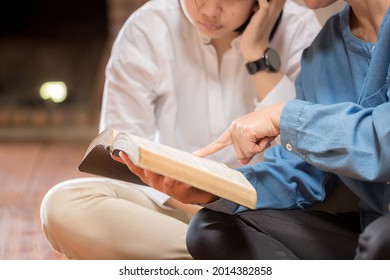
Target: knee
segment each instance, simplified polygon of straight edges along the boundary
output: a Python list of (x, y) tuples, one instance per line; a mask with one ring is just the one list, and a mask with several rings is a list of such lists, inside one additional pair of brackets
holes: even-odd
[(77, 189), (85, 184), (89, 180), (85, 179), (72, 179), (60, 183), (51, 188), (46, 194), (42, 200), (40, 208), (40, 214), (41, 222), (45, 232), (49, 229), (55, 226), (60, 225), (67, 215), (72, 208), (71, 204), (75, 199), (79, 195)]
[(390, 215), (386, 215), (377, 219), (367, 226), (363, 233), (359, 237), (357, 252), (355, 258), (358, 259), (377, 259), (390, 260)]
[(230, 228), (230, 225), (234, 224), (234, 216), (206, 209), (202, 209), (192, 218), (187, 231), (186, 240), (187, 248), (189, 252), (194, 259), (220, 259), (228, 257), (227, 255), (228, 246), (226, 245), (230, 243), (230, 237), (233, 236), (227, 228)]
[(60, 212), (67, 208), (65, 207), (66, 203), (67, 193), (68, 192), (67, 188), (73, 181), (66, 181), (56, 185), (49, 190), (43, 198), (40, 208), (40, 216), (42, 225), (45, 229), (52, 224), (52, 221), (58, 221), (62, 220), (59, 217), (61, 216)]
[(203, 210), (198, 211), (196, 215), (192, 218), (187, 231), (186, 239), (187, 249), (194, 259), (205, 259), (202, 255), (204, 245), (207, 243), (207, 228), (205, 229), (203, 220), (207, 214), (209, 210), (205, 209), (201, 209)]

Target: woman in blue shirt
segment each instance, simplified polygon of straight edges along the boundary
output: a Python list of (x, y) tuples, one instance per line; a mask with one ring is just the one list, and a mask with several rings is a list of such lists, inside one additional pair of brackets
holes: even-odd
[[(245, 166), (240, 169), (256, 188), (258, 195), (257, 210), (251, 211), (233, 203), (174, 181), (137, 169), (138, 174), (152, 186), (182, 201), (189, 203), (202, 203), (205, 207), (192, 220), (187, 236), (187, 246), (193, 258), (201, 259), (390, 259), (390, 196), (390, 126), (389, 122), (390, 40), (390, 1), (348, 1), (344, 10), (330, 18), (312, 45), (303, 54), (300, 77), (296, 81), (297, 99), (252, 113), (234, 121), (229, 129), (216, 141), (198, 152), (198, 156), (206, 156), (232, 144), (241, 163), (246, 165), (254, 155), (268, 147), (271, 140), (280, 135), (282, 145), (269, 148), (265, 154), (265, 162), (250, 166)], [(313, 205), (329, 197), (340, 181), (359, 198), (358, 212), (324, 211), (313, 210)], [(321, 8), (336, 2), (336, 0), (305, 0), (309, 8)], [(128, 158), (122, 155), (130, 169), (135, 170)]]

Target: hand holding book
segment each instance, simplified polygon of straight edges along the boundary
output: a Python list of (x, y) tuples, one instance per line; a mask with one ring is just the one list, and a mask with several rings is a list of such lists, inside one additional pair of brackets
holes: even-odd
[(184, 203), (193, 204), (203, 204), (211, 202), (221, 197), (252, 209), (256, 209), (257, 194), (254, 188), (242, 173), (221, 163), (151, 141), (125, 132), (121, 132), (111, 129), (107, 129), (99, 134), (90, 144), (78, 168), (80, 171), (137, 184), (148, 185), (169, 195)]
[(193, 204), (204, 204), (212, 202), (218, 199), (218, 197), (212, 194), (189, 185), (175, 180), (141, 168), (136, 166), (125, 152), (121, 151), (119, 154), (122, 163), (126, 164), (130, 171), (137, 175), (144, 183), (152, 187), (157, 190), (162, 192), (184, 203)]

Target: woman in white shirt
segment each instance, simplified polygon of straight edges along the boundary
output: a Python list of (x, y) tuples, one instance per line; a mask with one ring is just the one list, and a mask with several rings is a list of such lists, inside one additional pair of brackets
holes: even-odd
[[(302, 52), (312, 41), (320, 29), (320, 24), (313, 12), (291, 1), (241, 0), (154, 0), (148, 2), (129, 17), (116, 38), (106, 72), (106, 78), (100, 124), (100, 130), (111, 128), (122, 130), (187, 151), (192, 152), (210, 143), (226, 129), (234, 119), (258, 108), (290, 99), (295, 97), (294, 81), (300, 69), (300, 60)], [(191, 259), (185, 244), (186, 229), (191, 216), (198, 210), (197, 206), (185, 205), (153, 189), (110, 179), (94, 178), (83, 178), (63, 182), (52, 188), (45, 197), (41, 206), (41, 216), (44, 233), (54, 249), (71, 259)], [(233, 167), (239, 167), (233, 149), (214, 154), (213, 159)], [(248, 64), (263, 58), (264, 54), (270, 55), (270, 61)], [(279, 68), (278, 61), (273, 55), (279, 54), (281, 63)], [(249, 17), (251, 22), (246, 26)]]

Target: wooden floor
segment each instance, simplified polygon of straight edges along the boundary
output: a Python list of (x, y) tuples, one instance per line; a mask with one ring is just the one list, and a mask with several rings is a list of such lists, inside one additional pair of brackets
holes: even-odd
[(86, 150), (88, 143), (83, 141), (75, 142), (35, 141), (37, 142), (0, 142), (0, 259), (15, 260), (40, 260), (63, 259), (62, 255), (53, 251), (43, 235), (40, 224), (39, 211), (41, 201), (46, 192), (55, 184), (66, 179), (86, 176), (77, 170), (77, 166)]

